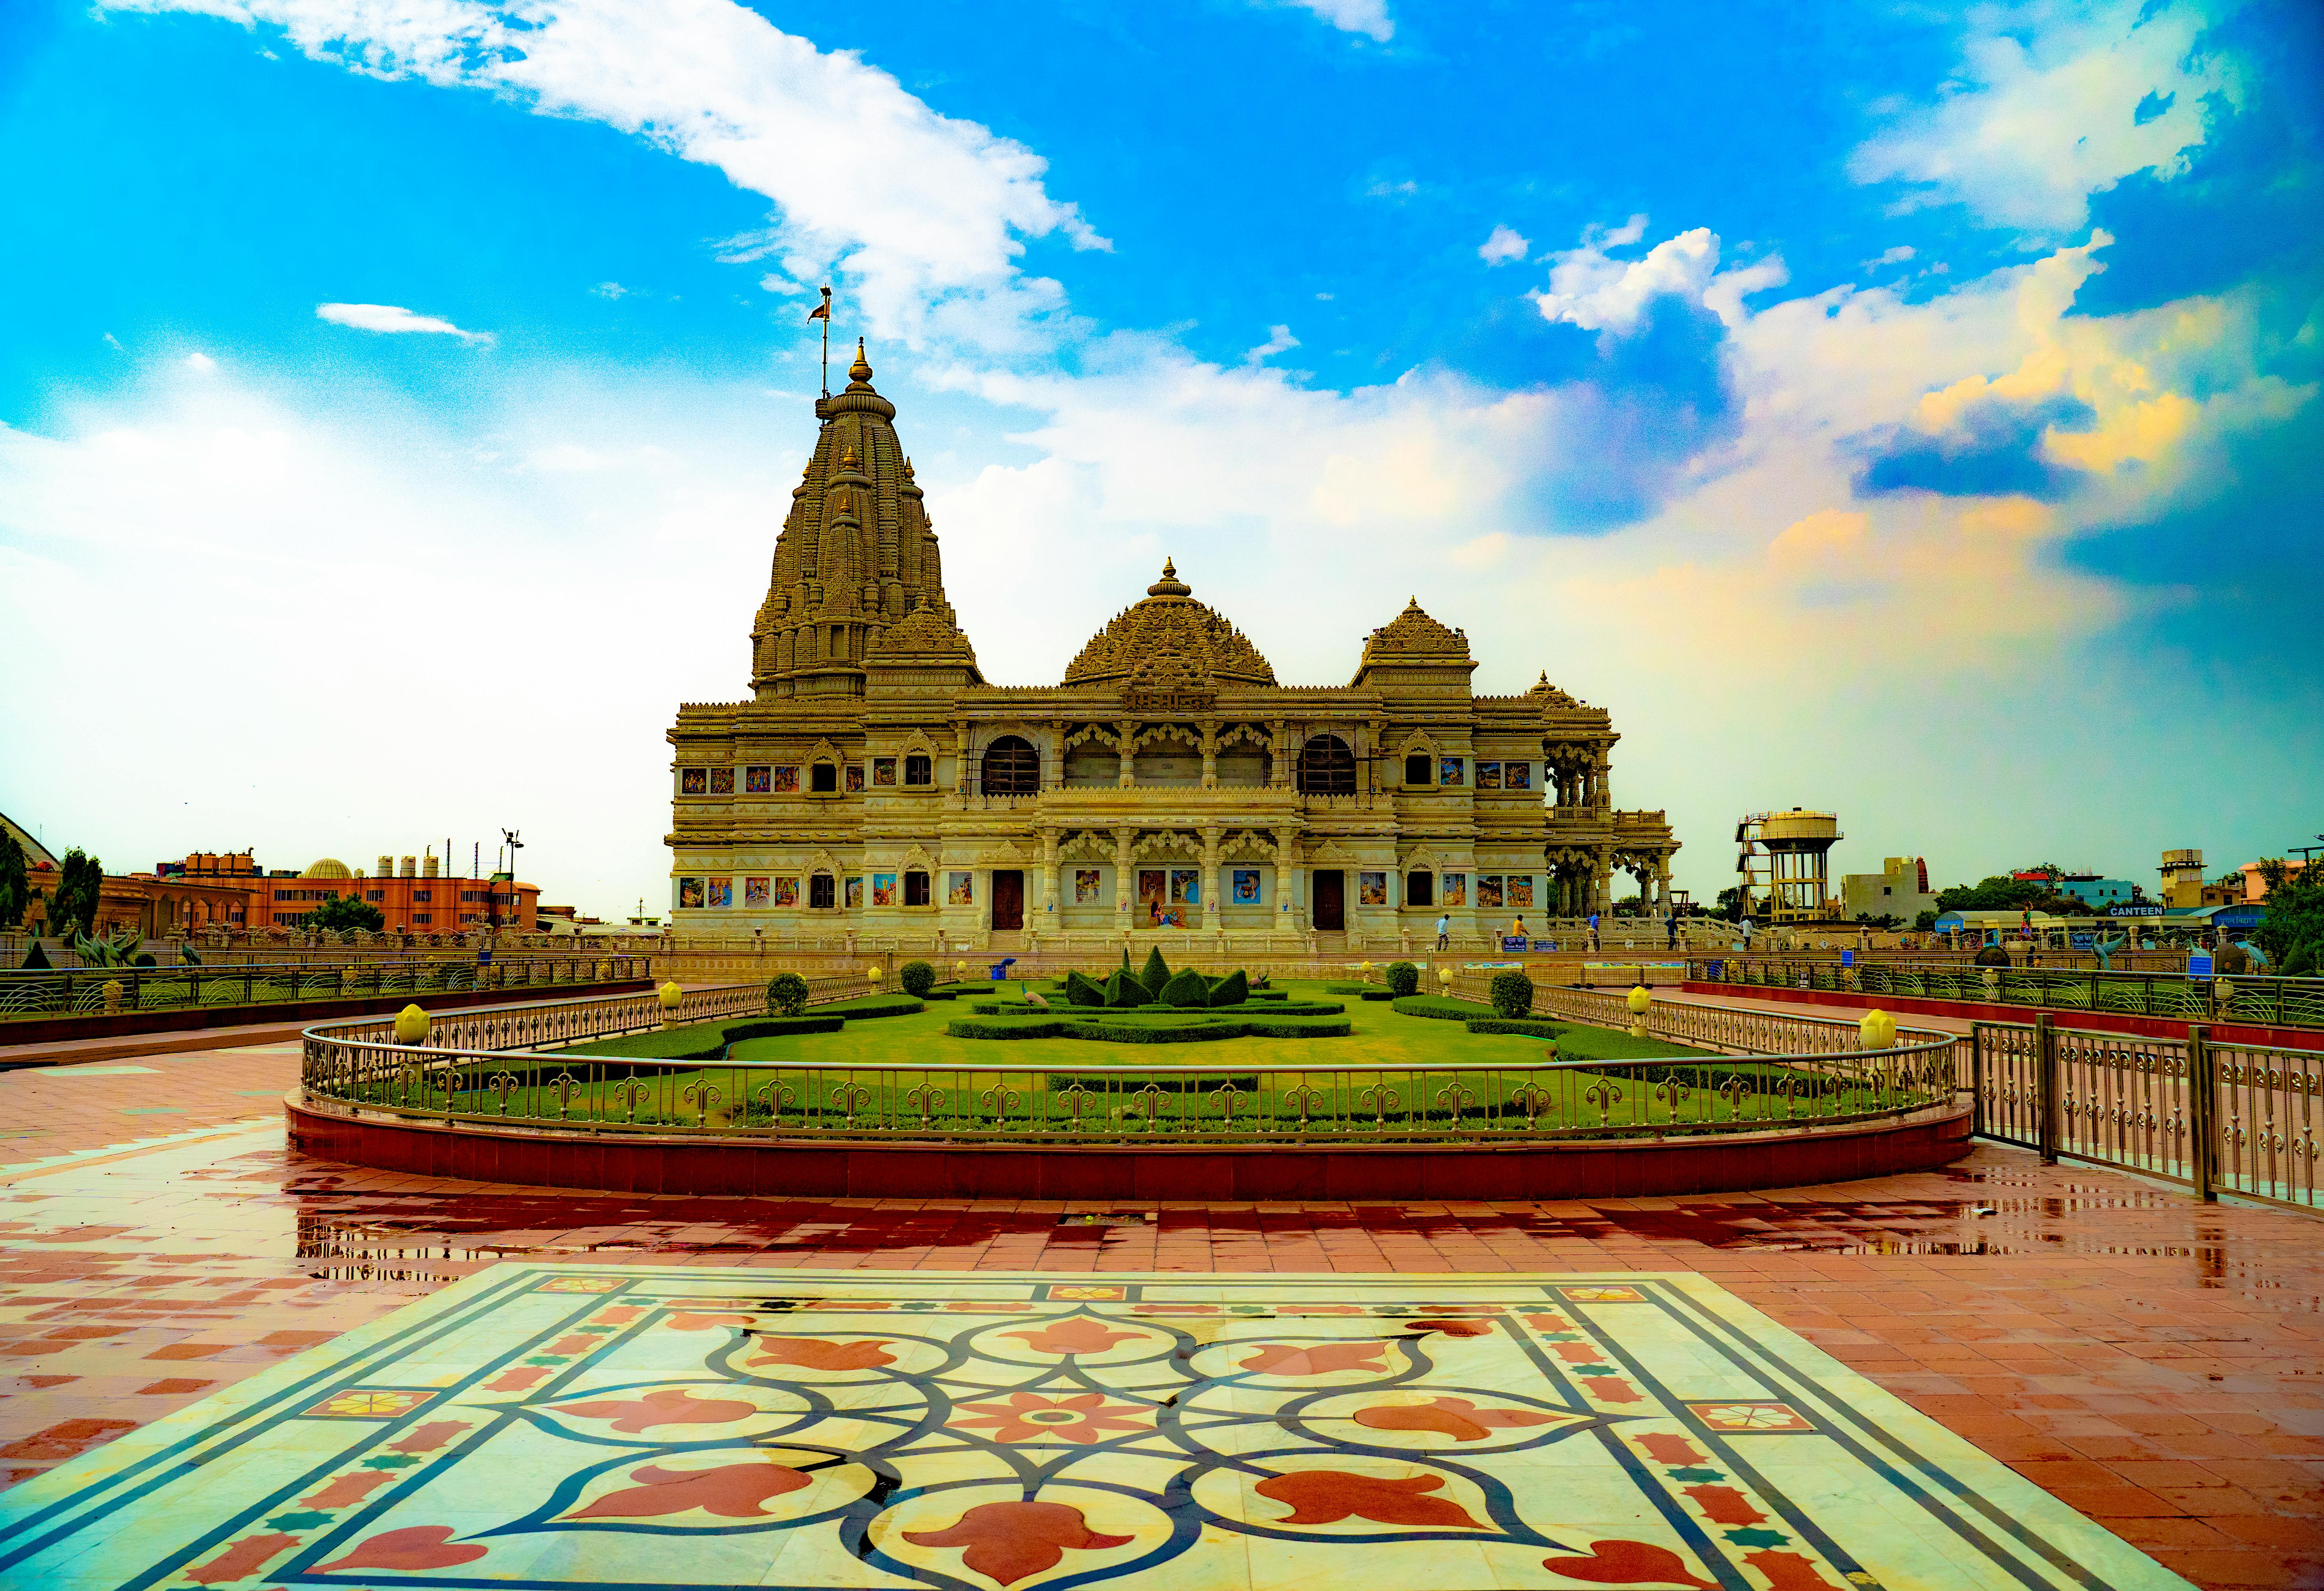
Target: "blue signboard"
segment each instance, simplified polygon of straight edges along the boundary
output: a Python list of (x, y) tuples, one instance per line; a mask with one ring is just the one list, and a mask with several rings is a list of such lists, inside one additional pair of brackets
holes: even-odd
[(2214, 976), (2214, 957), (2207, 952), (2191, 953), (2189, 959), (2188, 975), (2190, 978), (2208, 978)]
[(1840, 965), (1844, 967), (1851, 967), (1855, 966), (1855, 959), (1856, 952), (1852, 949), (1843, 949), (1840, 954)]
[(1526, 938), (1515, 936), (1502, 936), (1500, 943), (1501, 948), (1505, 953), (1515, 952), (1525, 952), (1528, 948), (1528, 942)]
[(2088, 932), (2073, 932), (2069, 935), (2070, 943), (2072, 948), (2085, 949), (2094, 948), (2095, 935)]

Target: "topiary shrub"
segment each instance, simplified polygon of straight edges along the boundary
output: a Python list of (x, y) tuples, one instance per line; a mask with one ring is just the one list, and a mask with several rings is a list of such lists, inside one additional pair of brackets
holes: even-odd
[(1465, 1031), (1476, 1034), (1517, 1034), (1554, 1039), (1564, 1032), (1568, 1025), (1537, 1018), (1471, 1017), (1464, 1022)]
[(1431, 1019), (1465, 1021), (1472, 1017), (1490, 1015), (1492, 1007), (1473, 1002), (1436, 995), (1415, 995), (1393, 1001), (1391, 1009), (1401, 1014)]
[(1254, 986), (1250, 990), (1248, 998), (1251, 1001), (1281, 1001), (1288, 999), (1288, 991)]
[(936, 982), (936, 973), (933, 967), (925, 961), (914, 960), (905, 964), (898, 971), (898, 984), (903, 991), (918, 998), (925, 999)]
[(810, 995), (809, 986), (805, 979), (796, 973), (783, 972), (770, 979), (766, 988), (767, 1011), (771, 1014), (796, 1017), (804, 1012)]
[(1128, 1008), (1151, 1004), (1148, 993), (1141, 982), (1130, 976), (1126, 970), (1118, 969), (1107, 981), (1104, 989), (1104, 1004), (1111, 1008)]
[(1206, 980), (1195, 970), (1188, 968), (1180, 970), (1167, 979), (1158, 993), (1158, 1000), (1163, 1004), (1184, 1008), (1206, 1006), (1209, 1003), (1209, 987)]
[[(130, 965), (138, 967), (153, 967), (159, 965), (156, 956), (150, 952), (141, 952), (131, 958)], [(2238, 968), (2231, 968), (2230, 970), (2241, 970)]]
[(1056, 1019), (1016, 1020), (1001, 1017), (955, 1020), (947, 1024), (946, 1032), (949, 1036), (965, 1039), (1006, 1041), (1058, 1037), (1067, 1024)]
[(1351, 1035), (1351, 1024), (1346, 1020), (1312, 1020), (1279, 1019), (1271, 1015), (1246, 1020), (1241, 1025), (1247, 1034), (1257, 1037), (1292, 1039), (1342, 1037)]
[(1172, 977), (1172, 971), (1161, 953), (1157, 945), (1149, 948), (1149, 953), (1142, 968), (1136, 976), (1137, 979), (1146, 989), (1150, 998), (1158, 999), (1162, 990)]
[(901, 992), (883, 994), (871, 994), (817, 1007), (818, 1011), (852, 1021), (919, 1013), (927, 1009), (925, 1003)]
[(1107, 1004), (1106, 985), (1076, 971), (1069, 971), (1065, 978), (1064, 992), (1068, 1004), (1074, 1006), (1102, 1007)]
[(2007, 952), (2000, 947), (1988, 945), (1979, 949), (1973, 957), (1974, 964), (1980, 967), (2008, 967), (2011, 964)]
[(32, 942), (22, 966), (22, 970), (51, 970), (52, 965), (42, 941), (36, 939)]
[(1385, 984), (1393, 994), (1399, 997), (1411, 995), (1418, 992), (1419, 970), (1413, 963), (1397, 961), (1388, 965), (1384, 971)]
[(1529, 1014), (1535, 992), (1533, 982), (1521, 969), (1508, 968), (1497, 973), (1489, 984), (1489, 999), (1496, 1013), (1505, 1018), (1518, 1018)]
[(1213, 1008), (1244, 1004), (1249, 999), (1248, 983), (1245, 975), (1240, 968), (1220, 980), (1211, 990), (1208, 1003)]

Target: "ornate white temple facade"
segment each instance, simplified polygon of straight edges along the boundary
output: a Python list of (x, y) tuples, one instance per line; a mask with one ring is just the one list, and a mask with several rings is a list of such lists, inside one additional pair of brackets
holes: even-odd
[(989, 685), (945, 595), (937, 542), (892, 421), (860, 348), (847, 389), (816, 403), (821, 434), (774, 550), (771, 585), (752, 624), (750, 699), (680, 707), (673, 745), (672, 910), (678, 930), (752, 934), (788, 948), (1102, 950), (1154, 935), (1196, 938), (1220, 952), (1427, 949), (1446, 914), (1458, 948), (1475, 951), (1519, 921), (1536, 938), (1632, 892), (1662, 904), (1677, 843), (1661, 811), (1617, 809), (1610, 792), (1611, 719), (1543, 680), (1523, 696), (1475, 696), (1468, 640), (1412, 605), (1367, 637), (1346, 687), (1287, 687), (1235, 624), (1200, 601), (1173, 567), (1090, 640), (1055, 688)]

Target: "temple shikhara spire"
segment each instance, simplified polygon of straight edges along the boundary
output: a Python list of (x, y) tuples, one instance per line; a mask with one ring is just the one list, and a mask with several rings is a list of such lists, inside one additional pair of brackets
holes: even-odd
[[(683, 706), (673, 730), (673, 912), (688, 930), (754, 933), (799, 949), (1118, 949), (1152, 934), (1204, 936), (1218, 951), (1308, 953), (1434, 946), (1441, 918), (1452, 948), (1489, 949), (1519, 921), (1536, 934), (1611, 906), (1627, 874), (1649, 911), (1666, 905), (1675, 840), (1661, 810), (1621, 810), (1610, 797), (1610, 717), (1541, 678), (1521, 695), (1478, 695), (1470, 640), (1411, 601), (1363, 636), (1354, 674), (1344, 686), (1284, 686), (1255, 641), (1212, 602), (1263, 621), (1287, 594), (1162, 560), (1158, 578), (1086, 641), (1054, 687), (989, 684), (945, 591), (935, 523), (860, 340), (843, 390), (817, 400), (815, 448), (774, 542), (770, 587), (752, 624), (748, 700)], [(1074, 618), (1028, 606), (994, 616), (1021, 629), (1073, 633)]]

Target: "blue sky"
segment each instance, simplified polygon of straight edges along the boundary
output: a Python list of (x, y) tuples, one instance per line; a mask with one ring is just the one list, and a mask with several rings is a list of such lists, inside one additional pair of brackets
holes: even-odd
[(156, 0), (121, 9), (23, 0), (0, 23), (0, 615), (51, 686), (0, 703), (0, 807), (118, 865), (245, 843), (279, 865), (532, 824), (528, 860), (555, 896), (605, 911), (659, 892), (670, 706), (735, 695), (768, 550), (811, 434), (807, 287), (836, 286), (842, 334), (867, 336), (945, 541), (953, 597), (993, 678), (1047, 680), (1167, 553), (1297, 682), (1332, 682), (1408, 594), (1476, 640), (1481, 689), (1520, 689), (1539, 669), (1618, 717), (1617, 800), (1670, 809), (1698, 894), (1722, 885), (1733, 817), (1776, 803), (1840, 808), (1852, 868), (1917, 852), (1946, 880), (2044, 858), (2140, 878), (2167, 845), (2236, 863), (2324, 828), (2318, 606), (2323, 42), (2312, 6), (1745, 7), (1403, 4), (742, 7), (723, 0), (436, 0), (383, 12), (346, 0)]

